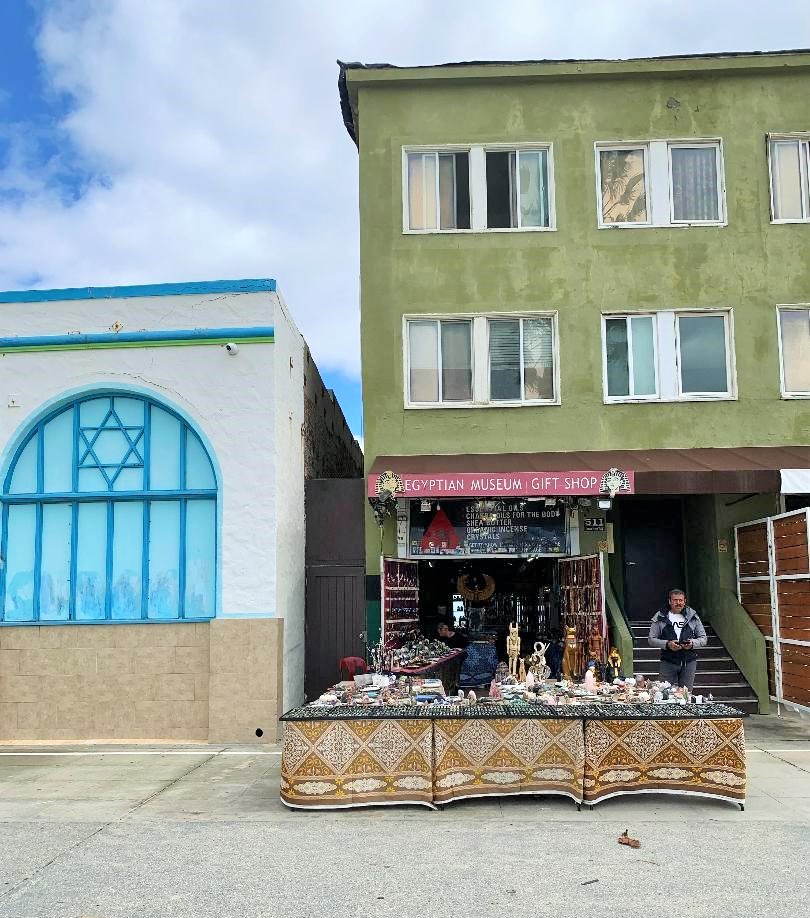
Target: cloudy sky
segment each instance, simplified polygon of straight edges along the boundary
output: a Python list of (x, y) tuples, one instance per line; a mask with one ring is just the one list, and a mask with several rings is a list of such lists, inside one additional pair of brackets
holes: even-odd
[(810, 3), (804, 0), (771, 0), (766, 4), (727, 0), (500, 0), (410, 0), (406, 3), (365, 0), (0, 0), (0, 290), (272, 276), (278, 281), (329, 385), (335, 388), (356, 434), (360, 435), (357, 186), (357, 154), (341, 123), (336, 86), (336, 58), (407, 65), (455, 60), (641, 56), (696, 52), (810, 47)]

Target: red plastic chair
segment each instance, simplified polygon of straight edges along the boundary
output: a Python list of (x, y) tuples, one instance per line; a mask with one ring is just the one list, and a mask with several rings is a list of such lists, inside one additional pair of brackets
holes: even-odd
[(351, 656), (342, 658), (339, 663), (339, 670), (342, 678), (344, 669), (349, 679), (353, 679), (357, 674), (365, 674), (367, 671), (367, 663), (360, 657)]

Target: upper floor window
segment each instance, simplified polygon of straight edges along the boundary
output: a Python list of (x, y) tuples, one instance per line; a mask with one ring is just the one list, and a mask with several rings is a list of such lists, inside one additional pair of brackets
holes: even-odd
[(726, 399), (734, 397), (733, 363), (729, 312), (685, 312), (664, 311), (652, 314), (608, 315), (603, 317), (604, 369), (605, 401), (661, 401), (708, 399)]
[(782, 308), (778, 309), (779, 327), (779, 336), (781, 359), (782, 395), (789, 397), (810, 397), (810, 307), (800, 307)]
[(445, 407), (557, 403), (558, 397), (555, 315), (502, 315), (406, 319), (406, 404), (410, 407)]
[(597, 144), (597, 175), (600, 227), (624, 226), (716, 225), (725, 222), (721, 143), (715, 140), (696, 141), (654, 141), (626, 144)]
[(217, 486), (212, 462), (200, 438), (182, 418), (152, 399), (118, 392), (93, 394), (63, 406), (39, 420), (13, 455), (2, 484), (2, 565), (0, 569), (1, 617), (7, 622), (211, 618), (215, 612), (216, 531)]
[(469, 152), (457, 152), (425, 151), (407, 153), (408, 227), (417, 231), (470, 229)]
[(551, 144), (528, 143), (519, 145), (477, 144), (462, 148), (407, 148), (403, 150), (403, 227), (406, 232), (436, 232), (526, 230), (554, 230), (553, 166)]
[(771, 185), (771, 208), (773, 221), (793, 222), (810, 220), (810, 134), (797, 134), (795, 135), (769, 135), (769, 154)]

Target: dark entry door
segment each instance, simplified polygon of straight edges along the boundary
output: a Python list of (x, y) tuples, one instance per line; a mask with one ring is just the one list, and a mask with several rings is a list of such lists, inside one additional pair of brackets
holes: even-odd
[(656, 610), (664, 607), (669, 589), (676, 588), (686, 589), (683, 550), (682, 502), (677, 498), (626, 501), (621, 503), (621, 522), (624, 563), (624, 588), (625, 610), (630, 620), (649, 621)]

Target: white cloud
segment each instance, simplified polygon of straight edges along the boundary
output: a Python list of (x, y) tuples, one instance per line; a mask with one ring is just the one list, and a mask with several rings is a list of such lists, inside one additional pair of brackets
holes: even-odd
[[(69, 113), (54, 130), (67, 155), (33, 167), (25, 146), (25, 125), (17, 136), (16, 153), (0, 173), (0, 194), (14, 192), (0, 203), (0, 289), (14, 288), (38, 277), (38, 286), (98, 285), (232, 277), (275, 276), (320, 365), (356, 374), (359, 366), (358, 324), (357, 153), (343, 128), (338, 105), (336, 59), (422, 64), (452, 60), (641, 55), (810, 45), (810, 16), (803, 1), (747, 8), (729, 0), (624, 4), (582, 0), (502, 3), (416, 0), (396, 5), (367, 0), (297, 4), (254, 0), (68, 0), (45, 3), (37, 47), (51, 90), (70, 99)], [(91, 178), (76, 195), (67, 195), (56, 180), (68, 163), (79, 164)]]

